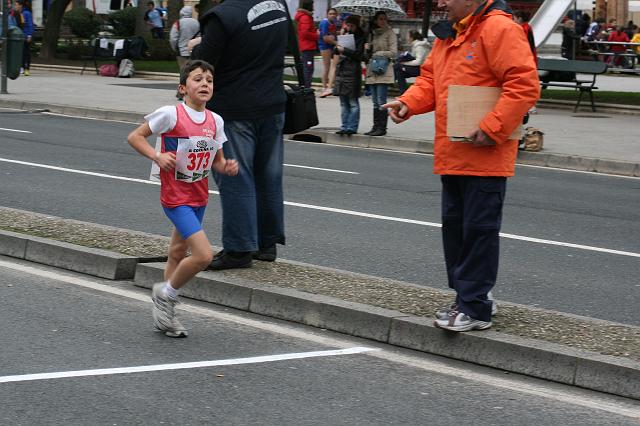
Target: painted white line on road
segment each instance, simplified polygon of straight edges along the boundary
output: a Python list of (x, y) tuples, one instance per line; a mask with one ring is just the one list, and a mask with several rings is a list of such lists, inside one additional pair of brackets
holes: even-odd
[[(629, 403), (618, 397), (593, 392), (567, 386), (519, 376), (503, 377), (502, 373), (493, 371), (486, 373), (478, 371), (479, 367), (455, 367), (446, 362), (428, 359), (429, 355), (414, 355), (395, 350), (380, 349), (382, 350), (366, 352), (365, 355), (416, 368), (430, 373), (451, 376), (455, 381), (465, 380), (524, 394), (606, 412), (636, 419), (640, 418), (640, 409), (635, 402)], [(352, 348), (353, 338), (327, 336), (325, 331), (282, 322), (256, 320), (242, 315), (218, 311), (213, 308), (191, 305), (187, 302), (177, 305), (177, 309), (212, 319), (218, 322), (224, 321), (255, 329), (278, 334), (327, 346), (345, 349)], [(59, 282), (82, 287), (143, 302), (147, 304), (151, 303), (150, 296), (146, 293), (106, 285), (80, 277), (52, 271), (39, 269), (13, 261), (0, 260), (0, 267), (30, 274)]]
[[(286, 201), (283, 203), (288, 206), (310, 209), (373, 219), (432, 227), (442, 227), (440, 223), (401, 218), (343, 209)], [(537, 238), (505, 233), (500, 233), (500, 236), (504, 238), (546, 245), (552, 245), (589, 251), (640, 258), (640, 253), (611, 249), (605, 248)], [(79, 170), (22, 161), (3, 158), (0, 158), (0, 161), (5, 162), (60, 171), (79, 174), (125, 181), (148, 184), (159, 185), (159, 183), (147, 180)], [(210, 190), (209, 193), (219, 195), (219, 192)]]
[(30, 131), (20, 130), (16, 129), (2, 128), (0, 128), (0, 131), (5, 131), (21, 133), (33, 133)]
[(361, 173), (350, 171), (338, 170), (334, 169), (322, 168), (307, 166), (300, 165), (290, 164), (285, 163), (284, 166), (296, 168), (312, 169), (313, 170), (325, 171), (339, 173), (348, 174), (352, 174), (357, 175)]
[(376, 350), (378, 349), (364, 347), (354, 347), (345, 349), (282, 354), (230, 359), (181, 363), (152, 365), (126, 367), (99, 369), (56, 372), (7, 376), (0, 376), (0, 383), (20, 382), (42, 380), (81, 377), (112, 375), (187, 369), (204, 368), (208, 367), (253, 364), (291, 360), (358, 354)]

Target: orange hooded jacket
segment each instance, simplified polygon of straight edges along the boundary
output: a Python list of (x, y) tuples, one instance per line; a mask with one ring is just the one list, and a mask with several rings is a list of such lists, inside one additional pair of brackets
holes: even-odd
[[(512, 20), (511, 15), (503, 10), (506, 6), (502, 0), (487, 0), (471, 17), (467, 27), (458, 34), (450, 27), (446, 38), (437, 39), (431, 52), (421, 68), (421, 72), (414, 85), (399, 98), (409, 109), (409, 116), (435, 111), (436, 117), (434, 174), (449, 175), (500, 176), (514, 176), (518, 142), (506, 139), (522, 121), (523, 117), (539, 98), (540, 86), (534, 58), (522, 28)], [(479, 126), (497, 145), (477, 147), (467, 143), (451, 142), (446, 135), (448, 89), (450, 85), (502, 87), (502, 94), (494, 109), (484, 117)]]

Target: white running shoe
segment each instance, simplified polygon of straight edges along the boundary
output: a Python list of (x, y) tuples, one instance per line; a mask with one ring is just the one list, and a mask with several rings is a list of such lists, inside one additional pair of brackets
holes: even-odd
[(449, 312), (448, 318), (443, 320), (435, 320), (434, 325), (439, 328), (457, 332), (462, 332), (474, 330), (484, 330), (489, 329), (492, 325), (491, 321), (487, 322), (474, 319), (463, 313), (456, 311)]
[(173, 298), (165, 294), (164, 290), (165, 282), (154, 284), (152, 291), (152, 300), (154, 304), (152, 313), (154, 321), (154, 325), (156, 329), (163, 332), (169, 337), (187, 337), (188, 333), (185, 327), (179, 322), (175, 316), (175, 305), (179, 303), (178, 298)]

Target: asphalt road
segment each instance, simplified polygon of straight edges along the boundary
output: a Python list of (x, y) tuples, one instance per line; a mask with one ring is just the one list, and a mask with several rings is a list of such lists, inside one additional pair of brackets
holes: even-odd
[[(503, 226), (502, 257), (495, 297), (499, 299), (588, 316), (640, 325), (637, 307), (640, 303), (640, 179), (519, 166), (516, 177), (509, 181)], [(438, 222), (440, 185), (438, 177), (431, 174), (432, 160), (430, 156), (291, 142), (286, 144), (285, 184), (287, 244), (278, 254), (283, 258), (442, 288), (446, 287)], [(0, 162), (4, 183), (0, 192), (0, 205), (169, 236), (170, 226), (158, 203), (158, 187), (127, 179), (147, 179), (150, 163), (132, 150), (125, 141), (132, 124), (34, 114), (0, 112), (0, 128), (32, 132), (0, 130)], [(215, 245), (220, 245), (220, 214), (217, 196), (213, 195), (205, 219), (207, 233)], [(44, 168), (44, 164), (65, 169)], [(318, 170), (299, 166), (332, 169)]]
[(633, 425), (640, 419), (640, 411), (634, 401), (474, 366), (309, 328), (192, 302), (180, 305), (179, 315), (192, 332), (188, 339), (171, 339), (153, 332), (148, 291), (133, 287), (130, 282), (105, 281), (0, 256), (0, 299), (5, 302), (0, 312), (0, 424), (13, 425), (192, 425), (213, 424), (236, 425), (447, 425), (473, 424), (490, 425)]

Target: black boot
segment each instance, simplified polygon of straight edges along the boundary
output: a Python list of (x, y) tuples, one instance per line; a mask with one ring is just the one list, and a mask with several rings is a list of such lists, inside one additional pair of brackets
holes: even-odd
[(373, 126), (370, 131), (369, 131), (363, 134), (366, 135), (370, 135), (378, 131), (378, 123), (376, 119), (376, 114), (378, 110), (379, 109), (375, 108), (373, 110)]
[(376, 110), (374, 115), (374, 119), (375, 127), (378, 127), (375, 131), (370, 133), (370, 136), (381, 136), (386, 135), (387, 123), (388, 118), (388, 114), (386, 110)]

